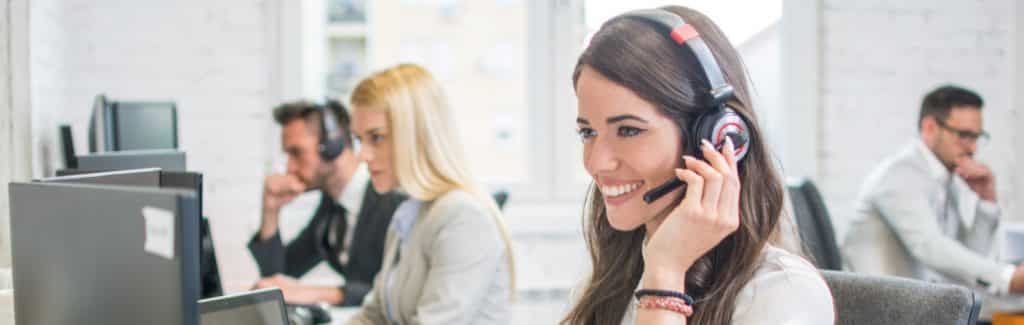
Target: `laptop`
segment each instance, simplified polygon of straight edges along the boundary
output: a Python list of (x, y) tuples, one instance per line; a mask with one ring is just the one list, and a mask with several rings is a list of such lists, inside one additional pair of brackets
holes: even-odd
[(248, 292), (205, 299), (199, 301), (200, 325), (288, 325), (289, 323), (281, 290), (276, 287)]

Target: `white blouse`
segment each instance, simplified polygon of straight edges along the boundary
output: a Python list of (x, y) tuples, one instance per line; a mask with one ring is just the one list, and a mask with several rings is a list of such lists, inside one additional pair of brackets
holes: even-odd
[[(824, 280), (817, 269), (803, 258), (770, 245), (763, 250), (760, 265), (752, 278), (737, 296), (732, 318), (732, 325), (760, 324), (805, 325), (834, 324), (835, 312), (832, 295)], [(622, 325), (633, 325), (636, 317), (637, 300), (633, 298), (622, 321)]]

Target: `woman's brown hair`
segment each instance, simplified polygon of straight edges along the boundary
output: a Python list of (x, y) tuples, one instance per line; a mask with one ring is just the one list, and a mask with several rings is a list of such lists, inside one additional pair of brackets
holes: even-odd
[[(668, 6), (661, 8), (681, 17), (699, 32), (719, 64), (725, 79), (735, 90), (735, 99), (728, 104), (747, 121), (750, 138), (749, 149), (740, 166), (740, 227), (696, 262), (686, 274), (686, 291), (697, 299), (690, 324), (730, 324), (738, 293), (749, 282), (758, 266), (760, 253), (777, 229), (783, 204), (783, 189), (767, 149), (751, 105), (745, 69), (738, 52), (710, 19), (695, 10), (678, 6)], [(709, 84), (696, 57), (690, 49), (672, 42), (667, 31), (660, 26), (638, 19), (619, 16), (605, 23), (595, 35), (579, 59), (573, 77), (574, 87), (584, 66), (590, 68), (656, 106), (660, 113), (674, 121), (685, 136), (689, 135), (692, 121), (710, 108)], [(643, 227), (627, 232), (614, 230), (609, 224), (599, 190), (592, 185), (588, 195), (584, 216), (584, 236), (590, 253), (593, 270), (577, 302), (562, 324), (620, 324), (643, 272), (642, 245), (646, 231)], [(678, 206), (679, 197), (668, 209)], [(685, 152), (692, 152), (697, 148), (683, 148)]]

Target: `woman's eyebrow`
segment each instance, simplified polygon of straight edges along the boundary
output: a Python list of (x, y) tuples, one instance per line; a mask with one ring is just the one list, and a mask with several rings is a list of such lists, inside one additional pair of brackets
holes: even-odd
[(624, 115), (619, 115), (611, 117), (610, 117), (606, 120), (608, 124), (611, 124), (627, 120), (635, 120), (643, 123), (647, 123), (649, 122), (637, 116), (630, 114), (622, 114)]

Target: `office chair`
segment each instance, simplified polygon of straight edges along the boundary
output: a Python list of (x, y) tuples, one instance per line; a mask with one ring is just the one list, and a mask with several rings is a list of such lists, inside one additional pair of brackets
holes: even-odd
[(833, 295), (836, 311), (836, 325), (859, 324), (916, 324), (947, 325), (976, 324), (980, 310), (981, 300), (971, 289), (956, 285), (932, 283), (904, 278), (866, 275), (844, 272), (823, 270), (822, 274)]
[(793, 208), (798, 229), (805, 250), (813, 260), (813, 264), (820, 269), (835, 270), (842, 270), (842, 262), (830, 216), (823, 200), (816, 186), (809, 179), (801, 179), (787, 182), (787, 188)]

